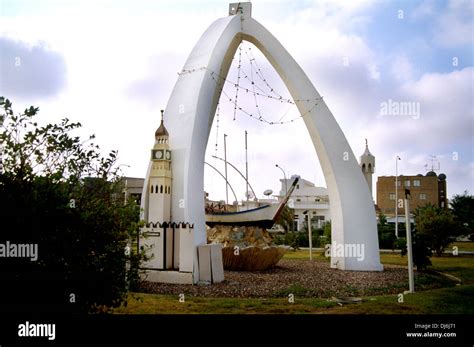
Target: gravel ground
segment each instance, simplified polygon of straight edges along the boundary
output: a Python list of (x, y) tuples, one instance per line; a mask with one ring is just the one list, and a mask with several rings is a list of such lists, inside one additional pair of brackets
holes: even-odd
[(408, 287), (407, 269), (391, 266), (385, 266), (382, 272), (343, 271), (330, 268), (328, 263), (314, 261), (288, 260), (282, 259), (275, 268), (268, 270), (255, 272), (233, 271), (225, 271), (225, 282), (211, 285), (182, 285), (142, 282), (140, 291), (147, 293), (168, 294), (178, 295), (182, 293), (197, 297), (230, 297), (255, 298), (282, 297), (292, 293), (296, 296), (319, 297), (344, 296), (357, 296), (399, 293)]

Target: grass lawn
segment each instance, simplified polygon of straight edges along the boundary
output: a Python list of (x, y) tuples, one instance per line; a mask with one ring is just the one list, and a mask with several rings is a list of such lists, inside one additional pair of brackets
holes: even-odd
[(453, 246), (457, 246), (459, 251), (474, 251), (474, 242), (470, 241), (468, 242), (456, 242), (452, 243), (449, 247), (449, 249), (445, 249), (451, 251)]
[(445, 288), (420, 292), (404, 295), (404, 303), (399, 303), (397, 295), (363, 297), (363, 302), (354, 304), (340, 305), (328, 299), (310, 298), (301, 298), (295, 297), (295, 302), (290, 304), (286, 298), (270, 299), (206, 298), (192, 297), (186, 298), (184, 303), (180, 302), (177, 296), (151, 294), (133, 294), (136, 298), (129, 297), (128, 306), (116, 309), (114, 313), (121, 314), (436, 314), (453, 314), (457, 313), (468, 314), (474, 314), (474, 285), (463, 285), (450, 288)]
[[(287, 298), (249, 299), (231, 298), (208, 298), (187, 296), (184, 303), (179, 301), (178, 296), (137, 293), (131, 293), (127, 307), (115, 309), (115, 314), (282, 314), (405, 314), (452, 314), (456, 313), (469, 314), (474, 314), (474, 256), (462, 255), (463, 256), (444, 255), (440, 257), (432, 257), (430, 269), (454, 275), (463, 281), (460, 285), (437, 289), (421, 291), (411, 294), (404, 295), (404, 302), (399, 304), (397, 295), (370, 296), (364, 297), (362, 303), (340, 305), (328, 299), (316, 298), (300, 298), (295, 293), (295, 303), (289, 303)], [(382, 264), (407, 266), (407, 258), (399, 254), (381, 253), (381, 260)], [(284, 259), (309, 260), (308, 250), (298, 250), (285, 253)], [(313, 261), (327, 262), (330, 260), (321, 252), (313, 252)], [(419, 277), (417, 281), (423, 281), (423, 277)], [(419, 282), (418, 287), (424, 283)]]

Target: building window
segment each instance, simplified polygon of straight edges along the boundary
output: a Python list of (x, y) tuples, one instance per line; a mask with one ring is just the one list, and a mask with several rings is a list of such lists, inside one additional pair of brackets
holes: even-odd
[(321, 199), (317, 198), (316, 197), (315, 202), (320, 202), (320, 200)]
[(401, 185), (401, 180), (397, 180), (397, 186), (400, 187)]
[(163, 193), (163, 185), (161, 185), (160, 188), (160, 193)]
[(422, 200), (426, 200), (426, 194), (424, 193), (422, 193), (419, 195), (419, 199)]
[(410, 180), (405, 180), (404, 183), (405, 188), (406, 187), (410, 187)]
[(296, 187), (296, 189), (299, 189), (299, 184), (297, 184)]
[(395, 199), (395, 193), (390, 193), (389, 195), (389, 199), (394, 201)]
[(414, 180), (413, 182), (413, 186), (416, 187), (420, 187), (421, 186), (420, 181), (421, 180)]
[(296, 199), (297, 202), (301, 202), (301, 199), (299, 198)]

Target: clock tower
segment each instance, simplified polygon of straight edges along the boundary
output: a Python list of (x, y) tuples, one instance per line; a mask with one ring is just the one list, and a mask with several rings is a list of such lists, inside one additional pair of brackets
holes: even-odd
[(155, 142), (152, 150), (151, 150), (149, 179), (147, 190), (148, 199), (147, 214), (147, 222), (159, 223), (170, 222), (171, 190), (172, 175), (171, 168), (171, 153), (169, 145), (169, 134), (164, 125), (163, 115), (164, 111), (161, 109), (161, 123), (155, 134)]

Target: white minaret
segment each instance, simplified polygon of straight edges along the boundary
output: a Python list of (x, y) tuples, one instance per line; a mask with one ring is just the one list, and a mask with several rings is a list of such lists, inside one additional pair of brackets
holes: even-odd
[(164, 125), (163, 116), (164, 111), (161, 109), (161, 123), (155, 134), (155, 142), (151, 152), (149, 177), (147, 190), (148, 204), (146, 204), (145, 218), (147, 222), (159, 223), (170, 222), (171, 190), (172, 175), (171, 168), (171, 153), (169, 145), (169, 135)]
[(368, 148), (367, 138), (366, 141), (365, 139), (366, 145), (365, 152), (360, 157), (360, 165), (365, 178), (369, 187), (369, 189), (372, 196), (372, 176), (375, 170), (375, 158), (370, 152)]

